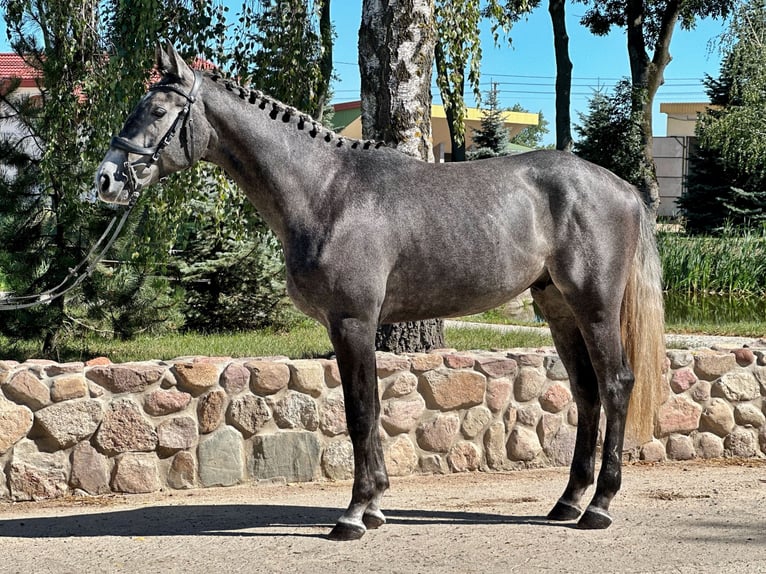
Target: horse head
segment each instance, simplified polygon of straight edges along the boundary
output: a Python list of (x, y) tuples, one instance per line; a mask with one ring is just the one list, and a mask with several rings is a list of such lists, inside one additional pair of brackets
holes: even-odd
[(126, 204), (136, 199), (140, 190), (155, 183), (167, 175), (190, 167), (205, 154), (212, 130), (205, 118), (202, 106), (196, 104), (202, 80), (201, 74), (191, 69), (171, 45), (164, 49), (158, 44), (156, 52), (156, 65), (162, 79), (152, 86), (129, 116), (118, 136), (112, 138), (110, 148), (96, 173), (95, 183), (100, 199), (112, 203)]

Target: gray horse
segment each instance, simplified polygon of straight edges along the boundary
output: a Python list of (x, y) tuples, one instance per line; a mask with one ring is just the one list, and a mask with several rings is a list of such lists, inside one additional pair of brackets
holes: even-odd
[[(355, 539), (386, 522), (379, 503), (389, 484), (378, 427), (380, 413), (374, 344), (376, 328), (381, 324), (476, 313), (497, 306), (528, 288), (550, 326), (556, 347), (568, 373), (580, 420), (568, 486), (548, 516), (552, 520), (578, 520), (581, 528), (606, 528), (613, 522), (607, 510), (621, 483), (621, 459), (626, 426), (637, 444), (650, 438), (662, 381), (663, 313), (659, 263), (650, 219), (634, 188), (608, 171), (563, 152), (541, 151), (510, 157), (456, 164), (428, 164), (372, 142), (343, 139), (317, 124), (309, 117), (258, 92), (189, 68), (172, 47), (157, 50), (157, 66), (162, 76), (133, 111), (95, 174), (101, 200), (125, 204), (143, 188), (202, 159), (221, 166), (240, 186), (282, 243), (286, 262), (288, 292), (298, 308), (327, 327), (341, 373), (348, 427), (354, 450), (355, 475), (350, 505), (329, 535), (334, 539)], [(583, 512), (580, 502), (594, 479), (601, 407), (606, 417), (602, 462), (594, 497)]]

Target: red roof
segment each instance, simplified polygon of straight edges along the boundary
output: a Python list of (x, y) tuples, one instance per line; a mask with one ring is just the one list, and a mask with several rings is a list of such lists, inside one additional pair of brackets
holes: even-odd
[(0, 82), (14, 78), (21, 78), (21, 87), (37, 87), (36, 79), (40, 76), (39, 72), (27, 64), (22, 58), (15, 54), (11, 53), (0, 53)]

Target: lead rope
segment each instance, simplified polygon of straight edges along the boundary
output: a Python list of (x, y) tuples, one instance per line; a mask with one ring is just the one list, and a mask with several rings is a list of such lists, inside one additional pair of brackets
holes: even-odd
[(35, 295), (14, 296), (10, 293), (0, 298), (0, 311), (20, 310), (42, 304), (48, 304), (69, 292), (82, 283), (86, 278), (91, 276), (96, 267), (117, 239), (125, 223), (136, 204), (139, 196), (137, 191), (132, 194), (131, 199), (121, 215), (115, 215), (111, 220), (102, 235), (83, 260), (74, 267), (70, 269), (63, 281), (51, 289)]
[[(81, 262), (69, 271), (63, 281), (51, 289), (35, 295), (15, 296), (8, 294), (0, 297), (0, 311), (18, 310), (52, 302), (75, 288), (91, 275), (99, 263), (117, 239), (126, 221), (139, 199), (142, 186), (132, 164), (127, 160), (124, 166), (130, 194), (129, 202), (121, 216), (115, 215), (100, 238)], [(192, 130), (191, 107), (195, 101), (202, 82), (202, 75), (195, 70), (193, 87), (188, 94), (171, 85), (158, 84), (151, 86), (149, 90), (168, 90), (178, 93), (186, 99), (186, 103), (166, 134), (155, 148), (141, 147), (120, 136), (114, 136), (111, 141), (111, 146), (132, 153), (151, 156), (149, 161), (144, 164), (150, 166), (159, 160), (161, 152), (172, 140), (180, 123)], [(193, 142), (193, 134), (189, 133), (187, 145), (183, 148), (190, 160), (192, 153), (188, 148)], [(114, 229), (110, 237), (109, 231)]]

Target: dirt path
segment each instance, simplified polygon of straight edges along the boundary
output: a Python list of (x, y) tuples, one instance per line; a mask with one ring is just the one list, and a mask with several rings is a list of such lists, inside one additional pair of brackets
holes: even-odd
[(308, 483), (284, 486), (236, 487), (125, 497), (0, 505), (0, 572), (30, 573), (165, 572), (229, 573), (288, 572), (297, 574), (347, 572), (426, 573), (512, 572), (729, 573), (766, 573), (766, 462), (669, 464), (626, 466), (623, 490), (612, 506), (615, 524), (606, 531), (581, 531), (543, 519), (563, 487), (567, 476), (565, 468), (502, 473), (480, 473), (395, 479), (384, 504), (390, 523), (353, 543), (334, 543), (323, 538), (349, 497), (350, 483)]

